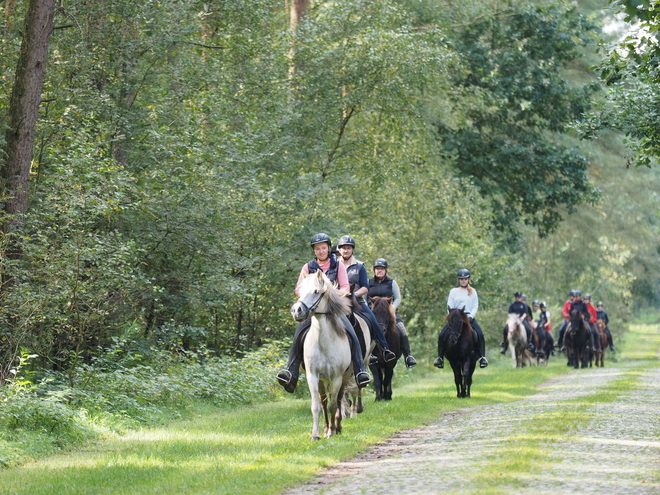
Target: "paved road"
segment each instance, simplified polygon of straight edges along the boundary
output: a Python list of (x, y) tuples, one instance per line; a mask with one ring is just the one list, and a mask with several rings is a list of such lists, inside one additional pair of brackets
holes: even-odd
[[(503, 493), (528, 494), (660, 494), (660, 368), (643, 368), (631, 390), (613, 395), (600, 394), (606, 401), (585, 407), (578, 399), (603, 391), (614, 381), (623, 377), (625, 365), (619, 367), (570, 371), (546, 383), (538, 394), (520, 401), (465, 409), (445, 415), (435, 424), (401, 433), (390, 442), (379, 445), (359, 457), (328, 469), (310, 483), (288, 491), (285, 495), (332, 494), (471, 494)], [(516, 435), (539, 435), (538, 450), (532, 455), (524, 449), (516, 450)], [(551, 438), (545, 437), (539, 421), (564, 421), (572, 426), (563, 431), (550, 427)], [(507, 463), (509, 476), (497, 477), (497, 467)], [(510, 476), (513, 468), (519, 475)]]

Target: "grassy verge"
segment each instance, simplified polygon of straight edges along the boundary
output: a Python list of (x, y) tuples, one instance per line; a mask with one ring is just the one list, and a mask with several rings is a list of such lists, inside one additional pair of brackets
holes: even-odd
[[(0, 492), (12, 494), (106, 494), (114, 493), (150, 494), (187, 493), (275, 494), (313, 478), (321, 468), (351, 457), (400, 430), (433, 422), (444, 412), (467, 407), (516, 401), (537, 391), (537, 386), (567, 370), (563, 355), (553, 360), (547, 368), (510, 369), (510, 359), (491, 360), (489, 368), (476, 371), (472, 399), (456, 399), (451, 369), (436, 370), (428, 366), (420, 366), (408, 372), (400, 370), (392, 402), (374, 403), (372, 394), (367, 396), (365, 412), (355, 419), (345, 419), (343, 435), (315, 442), (310, 441), (311, 416), (308, 398), (294, 398), (248, 406), (222, 409), (200, 404), (186, 418), (161, 427), (144, 428), (88, 445), (84, 449), (39, 460), (20, 467), (0, 470)], [(494, 479), (486, 462), (483, 479), (473, 480), (482, 484), (486, 493), (499, 493), (498, 482), (515, 487), (520, 474), (548, 461), (543, 443), (566, 437), (589, 418), (591, 406), (633, 386), (639, 365), (631, 365), (623, 378), (612, 383), (601, 393), (566, 404), (572, 421), (555, 421), (556, 411), (538, 415), (533, 433), (503, 445), (492, 467), (499, 474)], [(622, 359), (648, 364), (647, 360), (656, 358), (660, 342), (657, 326), (636, 325), (627, 335)]]
[(308, 399), (287, 400), (218, 411), (201, 406), (194, 415), (161, 428), (146, 428), (91, 445), (84, 450), (45, 459), (21, 467), (0, 471), (0, 484), (4, 493), (57, 494), (92, 493), (191, 493), (272, 494), (281, 492), (284, 488), (310, 479), (323, 467), (351, 457), (402, 429), (418, 426), (436, 420), (442, 412), (472, 406), (516, 400), (535, 392), (536, 386), (565, 370), (564, 364), (556, 361), (547, 368), (510, 369), (510, 360), (498, 360), (487, 368), (476, 372), (472, 399), (456, 399), (451, 369), (439, 370), (419, 366), (396, 384), (394, 401), (377, 403), (368, 395), (364, 413), (357, 418), (345, 420), (342, 435), (317, 442), (310, 442), (311, 416)]

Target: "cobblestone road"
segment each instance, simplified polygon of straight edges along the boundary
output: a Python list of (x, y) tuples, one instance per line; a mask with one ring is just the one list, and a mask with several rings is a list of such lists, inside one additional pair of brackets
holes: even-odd
[[(402, 432), (389, 442), (379, 445), (355, 459), (343, 462), (324, 471), (318, 478), (303, 486), (287, 491), (285, 495), (318, 494), (466, 494), (473, 493), (572, 494), (579, 493), (602, 494), (660, 494), (660, 367), (643, 369), (634, 388), (596, 405), (590, 404), (585, 422), (574, 422), (568, 432), (540, 442), (538, 447), (544, 454), (543, 461), (522, 470), (513, 482), (510, 477), (501, 481), (496, 480), (497, 462), (509, 462), (516, 435), (533, 434), (536, 422), (541, 418), (552, 421), (571, 421), (571, 415), (582, 407), (579, 399), (598, 392), (623, 376), (624, 367), (571, 371), (547, 382), (538, 394), (517, 402), (470, 408), (444, 415), (435, 424)], [(509, 452), (507, 461), (501, 460), (503, 450)], [(544, 464), (543, 469), (536, 469), (537, 464)]]

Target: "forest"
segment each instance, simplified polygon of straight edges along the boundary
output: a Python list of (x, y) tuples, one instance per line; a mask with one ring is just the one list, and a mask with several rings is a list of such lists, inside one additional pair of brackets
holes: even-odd
[[(146, 377), (183, 368), (198, 378), (284, 358), (295, 327), (289, 311), (299, 270), (312, 256), (308, 240), (317, 232), (356, 238), (356, 255), (369, 269), (378, 256), (387, 259), (404, 296), (401, 310), (418, 355), (430, 362), (434, 341), (446, 312), (446, 298), (460, 268), (468, 268), (480, 297), (480, 321), (494, 354), (507, 308), (517, 290), (547, 303), (558, 327), (560, 308), (572, 288), (605, 303), (615, 335), (637, 311), (655, 306), (660, 298), (660, 247), (657, 101), (658, 68), (657, 1), (480, 0), (226, 1), (168, 0), (7, 0), (0, 9), (0, 88), (2, 197), (0, 251), (0, 381), (11, 393), (39, 389), (59, 406), (93, 399), (93, 378), (119, 370), (130, 378), (121, 387), (145, 392), (118, 405), (96, 403), (97, 408), (116, 412), (163, 394), (176, 404), (171, 384), (157, 392)], [(275, 385), (272, 373), (252, 382), (255, 388)], [(234, 397), (219, 385), (201, 395)]]

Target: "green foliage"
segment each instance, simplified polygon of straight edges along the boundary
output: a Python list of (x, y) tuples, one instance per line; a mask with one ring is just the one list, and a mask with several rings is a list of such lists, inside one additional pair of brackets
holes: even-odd
[(598, 195), (586, 176), (588, 160), (581, 150), (565, 146), (557, 135), (567, 131), (566, 125), (588, 109), (592, 86), (572, 87), (561, 71), (580, 54), (580, 48), (588, 42), (593, 26), (575, 7), (562, 2), (527, 3), (511, 3), (476, 18), (466, 26), (457, 29), (454, 47), (462, 59), (453, 72), (451, 99), (455, 114), (436, 123), (446, 153), (455, 158), (455, 166), (461, 174), (473, 178), (481, 193), (492, 200), (495, 227), (505, 237), (516, 234), (518, 220), (537, 228), (542, 237), (558, 227), (564, 211), (572, 212), (577, 205), (596, 202)]

